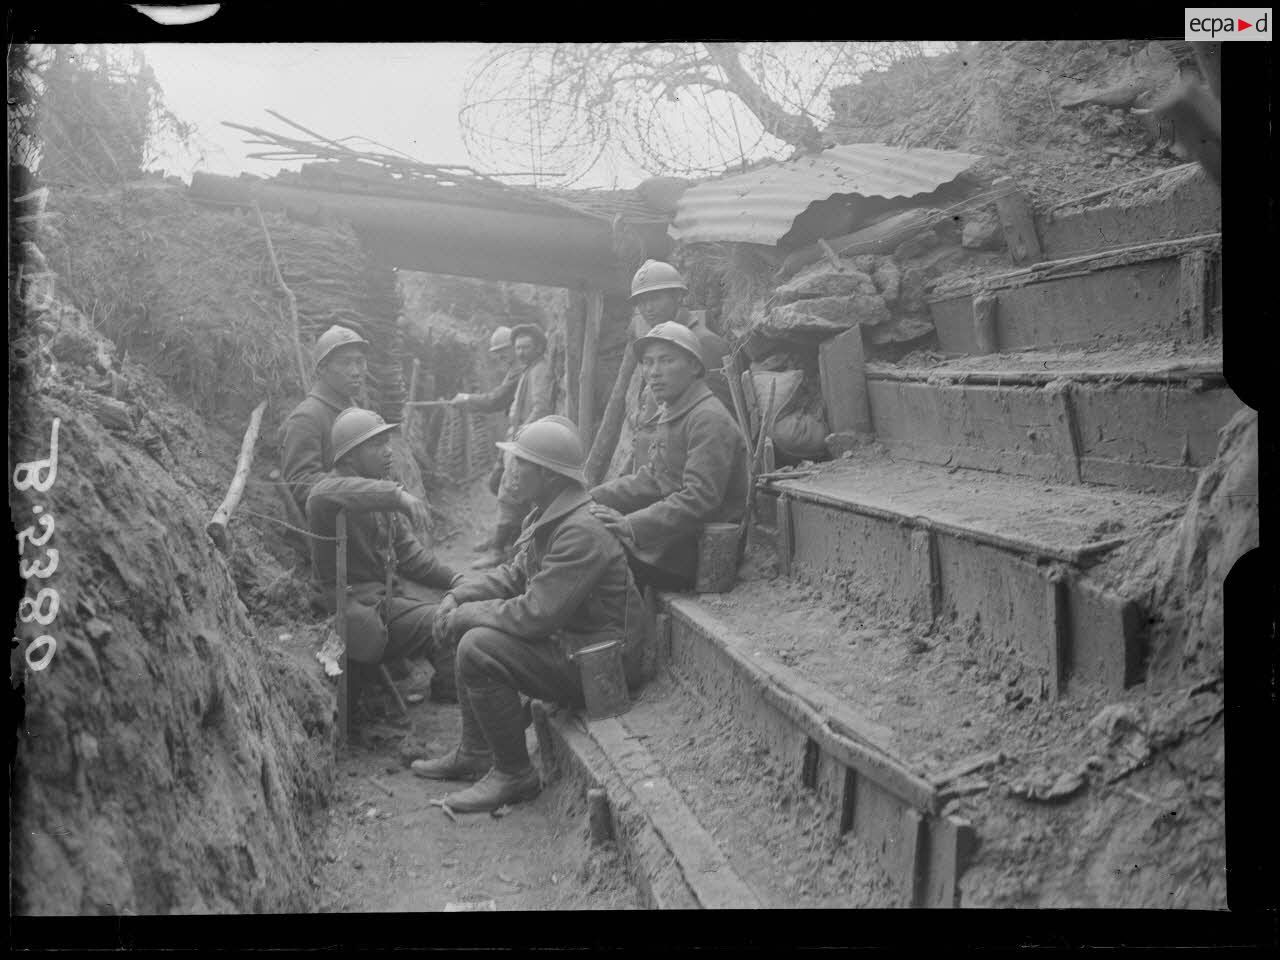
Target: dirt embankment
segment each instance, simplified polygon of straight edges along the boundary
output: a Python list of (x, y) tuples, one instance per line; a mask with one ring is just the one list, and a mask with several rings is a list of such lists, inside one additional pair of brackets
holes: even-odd
[[(44, 586), (57, 591), (59, 609), (49, 625), (21, 624), (16, 634), (26, 641), (46, 632), (58, 642), (52, 661), (39, 673), (26, 669), (20, 649), (10, 661), (25, 698), (13, 772), (13, 910), (26, 914), (305, 911), (313, 900), (307, 879), (315, 858), (316, 818), (328, 799), (333, 773), (334, 700), (313, 669), (266, 643), (245, 602), (269, 604), (272, 574), (282, 577), (281, 611), (289, 609), (288, 579), (250, 529), (241, 529), (230, 561), (215, 551), (203, 528), (230, 478), (240, 438), (219, 431), (173, 400), (166, 387), (92, 331), (85, 315), (58, 298), (28, 312), (14, 349), (22, 350), (24, 378), (13, 387), (10, 410), (11, 468), (49, 455), (53, 418), (59, 419), (56, 477), (47, 491), (11, 492), (11, 512), (18, 527), (52, 515), (59, 564), (49, 578), (28, 580), (28, 597)], [(234, 568), (252, 572), (238, 592)], [(48, 555), (27, 546), (28, 560)]]
[(993, 41), (962, 44), (958, 51), (939, 57), (901, 62), (885, 71), (864, 75), (859, 83), (833, 90), (831, 100), (835, 116), (826, 133), (835, 142), (880, 142), (899, 146), (951, 149), (977, 153), (987, 158), (974, 172), (981, 177), (1008, 175), (1014, 177), (1036, 204), (1051, 203), (1119, 183), (1185, 161), (1174, 153), (1171, 134), (1131, 108), (1146, 108), (1186, 70), (1195, 71), (1189, 44), (1145, 40), (1063, 41)]

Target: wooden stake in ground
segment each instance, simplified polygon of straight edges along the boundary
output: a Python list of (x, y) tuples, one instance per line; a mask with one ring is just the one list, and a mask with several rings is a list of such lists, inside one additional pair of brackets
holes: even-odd
[(304, 391), (309, 391), (311, 384), (309, 370), (302, 345), (296, 297), (283, 278), (266, 222), (259, 205), (255, 199), (254, 208), (266, 242), (270, 259), (276, 279), (287, 298), (291, 315), (293, 337), (301, 384)]
[(207, 533), (221, 552), (226, 553), (228, 548), (227, 522), (240, 501), (251, 466), (255, 447), (267, 401), (263, 400), (253, 411), (243, 439), (234, 476), (226, 496), (213, 515), (206, 528)]
[(603, 313), (603, 293), (598, 290), (592, 290), (586, 296), (586, 312), (581, 361), (581, 372), (578, 379), (579, 397), (577, 407), (579, 436), (585, 444), (591, 444), (593, 439), (594, 415), (595, 372), (598, 362), (598, 343)]
[(599, 426), (591, 446), (585, 469), (588, 486), (593, 486), (600, 482), (614, 453), (626, 411), (626, 392), (638, 363), (629, 343), (624, 352), (622, 362)]

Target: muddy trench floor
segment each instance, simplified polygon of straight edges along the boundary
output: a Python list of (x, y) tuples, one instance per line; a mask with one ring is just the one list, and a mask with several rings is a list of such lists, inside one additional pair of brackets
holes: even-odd
[[(432, 668), (423, 661), (412, 663), (412, 675), (396, 682), (403, 698), (420, 693), (422, 701), (408, 704), (408, 724), (400, 721), (384, 690), (363, 695), (360, 719), (353, 718), (350, 743), (337, 754), (337, 776), (317, 870), (310, 879), (320, 912), (420, 912), (488, 910), (618, 910), (642, 906), (612, 843), (594, 847), (589, 843), (585, 801), (560, 783), (548, 784), (534, 801), (509, 807), (503, 816), (457, 813), (455, 822), (430, 801), (468, 785), (416, 778), (408, 766), (413, 757), (441, 755), (457, 744), (461, 719), (457, 705), (432, 703), (427, 697)], [(434, 504), (449, 515), (453, 528), (434, 548), (442, 559), (463, 571), (476, 556), (472, 545), (486, 534), (493, 501), (481, 480), (464, 492), (452, 493)], [(298, 630), (290, 652), (318, 671), (313, 645), (302, 639), (315, 631)], [(539, 763), (532, 726), (527, 733), (531, 755)]]

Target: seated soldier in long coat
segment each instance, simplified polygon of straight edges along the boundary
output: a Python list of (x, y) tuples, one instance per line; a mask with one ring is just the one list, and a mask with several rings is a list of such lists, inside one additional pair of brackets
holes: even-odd
[(708, 388), (696, 334), (677, 322), (660, 323), (633, 344), (647, 383), (660, 406), (652, 421), (655, 430), (649, 462), (630, 475), (616, 478), (590, 490), (597, 505), (591, 509), (624, 543), (638, 582), (662, 589), (690, 589), (694, 584), (697, 566), (697, 538), (703, 524), (711, 522), (739, 522), (744, 515), (747, 492), (746, 445), (734, 419)]
[(413, 773), (427, 779), (480, 781), (445, 799), (454, 811), (482, 811), (534, 797), (541, 785), (525, 746), (525, 721), (519, 694), (581, 708), (584, 698), (579, 669), (569, 657), (579, 649), (608, 640), (621, 641), (627, 683), (634, 688), (643, 681), (645, 632), (642, 602), (618, 540), (590, 513), (581, 470), (586, 456), (572, 421), (552, 415), (524, 427), (513, 441), (498, 444), (511, 455), (507, 469), (518, 494), (533, 502), (512, 560), (486, 574), (476, 574), (452, 588), (439, 607), (437, 632), (461, 637), (456, 656), (457, 686), (462, 715), (461, 744), (442, 758), (414, 761)]
[[(415, 537), (406, 517), (423, 526), (427, 525), (427, 505), (388, 477), (392, 462), (389, 432), (400, 425), (387, 423), (375, 412), (351, 407), (336, 418), (331, 439), (335, 459), (334, 470), (313, 485), (306, 507), (312, 532), (323, 539), (312, 540), (313, 577), (330, 613), (336, 611), (336, 518), (340, 509), (348, 513), (347, 540), (348, 597), (346, 622), (348, 660), (364, 665), (427, 656), (435, 669), (430, 686), (432, 700), (449, 701), (456, 699), (452, 650), (436, 640), (432, 628), (435, 611), (444, 591), (461, 580), (461, 575), (436, 559)], [(391, 592), (386, 591), (388, 570), (391, 574)]]

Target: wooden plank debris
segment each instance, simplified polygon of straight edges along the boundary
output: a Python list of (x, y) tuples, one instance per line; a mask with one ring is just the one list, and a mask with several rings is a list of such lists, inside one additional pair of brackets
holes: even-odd
[(226, 553), (229, 546), (227, 531), (227, 524), (239, 503), (252, 465), (254, 451), (267, 401), (263, 400), (253, 411), (243, 439), (234, 476), (226, 496), (213, 515), (206, 528), (206, 532), (221, 552)]
[(873, 431), (866, 381), (865, 358), (860, 327), (856, 322), (851, 329), (822, 343), (819, 348), (819, 369), (821, 390), (831, 432), (853, 432), (869, 434)]

